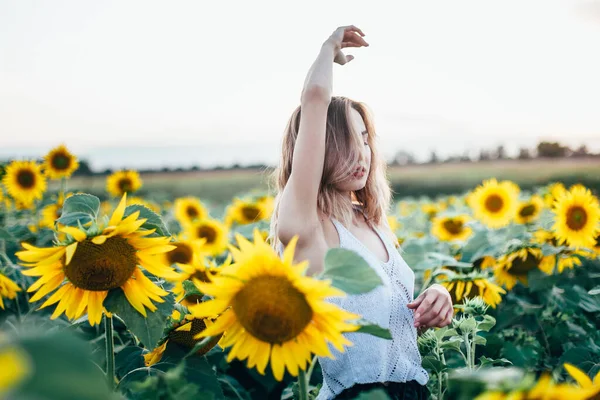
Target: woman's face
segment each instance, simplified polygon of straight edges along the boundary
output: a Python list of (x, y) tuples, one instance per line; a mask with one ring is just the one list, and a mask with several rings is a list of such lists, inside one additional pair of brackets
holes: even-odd
[(354, 168), (352, 174), (345, 181), (338, 185), (338, 188), (343, 191), (357, 191), (363, 188), (366, 184), (370, 170), (371, 158), (371, 150), (368, 141), (368, 133), (361, 115), (358, 111), (351, 107), (350, 118), (350, 122), (354, 128), (353, 130), (360, 136), (360, 140), (362, 144), (362, 157)]

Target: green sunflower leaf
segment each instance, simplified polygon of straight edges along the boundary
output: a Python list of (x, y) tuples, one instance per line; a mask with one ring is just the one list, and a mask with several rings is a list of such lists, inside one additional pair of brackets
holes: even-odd
[(124, 213), (124, 218), (132, 214), (137, 211), (139, 211), (139, 215), (138, 219), (146, 219), (146, 221), (141, 227), (147, 229), (156, 229), (156, 233), (161, 236), (170, 236), (170, 232), (158, 214), (143, 205), (137, 204), (132, 204), (134, 205), (127, 206)]
[(361, 326), (355, 333), (363, 333), (372, 335), (381, 338), (391, 340), (392, 336), (389, 330), (385, 328), (378, 326), (380, 325), (373, 324), (363, 319), (358, 320), (354, 323)]
[(89, 215), (91, 219), (95, 219), (98, 215), (100, 206), (100, 201), (98, 197), (88, 194), (75, 194), (65, 200), (62, 211), (62, 215), (73, 213), (81, 213)]
[(117, 315), (121, 318), (131, 332), (149, 349), (153, 349), (163, 336), (163, 332), (166, 325), (166, 321), (173, 311), (175, 302), (173, 294), (163, 297), (164, 303), (154, 303), (157, 309), (154, 313), (146, 308), (147, 317), (145, 317), (132, 306), (127, 299), (124, 293), (119, 287), (110, 291), (104, 302), (104, 306), (108, 311)]
[(92, 215), (82, 212), (73, 212), (71, 213), (63, 213), (59, 219), (55, 222), (68, 226), (77, 227), (80, 223), (84, 225), (95, 219)]
[(324, 272), (321, 275), (322, 278), (331, 280), (333, 286), (350, 294), (362, 294), (370, 291), (383, 283), (379, 276), (360, 255), (353, 251), (340, 248), (334, 248), (327, 251), (325, 258)]

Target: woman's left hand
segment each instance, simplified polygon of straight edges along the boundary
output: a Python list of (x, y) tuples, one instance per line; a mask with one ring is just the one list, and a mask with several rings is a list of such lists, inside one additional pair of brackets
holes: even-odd
[(449, 291), (443, 286), (438, 284), (434, 284), (421, 293), (415, 300), (407, 305), (409, 309), (416, 309), (414, 316), (415, 323), (415, 327), (419, 328), (442, 327), (449, 325), (452, 321), (454, 313), (452, 300)]

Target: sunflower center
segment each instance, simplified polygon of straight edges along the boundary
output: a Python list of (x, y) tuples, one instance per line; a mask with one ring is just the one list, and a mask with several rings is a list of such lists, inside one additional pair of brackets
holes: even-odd
[(122, 193), (126, 192), (131, 192), (133, 187), (132, 182), (129, 178), (124, 178), (120, 180), (119, 179), (118, 186)]
[(171, 265), (175, 263), (185, 264), (189, 264), (192, 260), (193, 256), (193, 252), (191, 248), (187, 244), (181, 243), (174, 243), (176, 248), (166, 254), (168, 262)]
[(194, 278), (199, 280), (202, 282), (210, 282), (210, 279), (207, 271), (201, 270), (196, 270), (191, 276), (190, 278)]
[(519, 215), (522, 217), (529, 217), (535, 214), (536, 210), (536, 206), (533, 204), (527, 204), (519, 210)]
[(573, 206), (568, 209), (567, 214), (566, 222), (568, 227), (572, 230), (576, 230), (576, 231), (580, 230), (585, 227), (588, 219), (586, 211), (583, 207), (579, 206)]
[(215, 229), (213, 227), (205, 225), (203, 225), (197, 228), (197, 234), (198, 238), (202, 238), (206, 239), (206, 244), (211, 244), (215, 241), (217, 237), (217, 233)]
[(487, 210), (494, 213), (499, 211), (503, 208), (504, 202), (502, 198), (499, 195), (493, 194), (489, 196), (488, 196), (485, 201), (485, 206)]
[(54, 168), (58, 170), (65, 170), (69, 167), (71, 162), (71, 158), (67, 155), (62, 153), (57, 153), (59, 154), (55, 154), (53, 158), (51, 159), (51, 163)]
[(261, 210), (257, 207), (253, 205), (247, 205), (247, 206), (242, 207), (241, 212), (245, 219), (249, 221), (254, 221), (258, 219), (261, 213)]
[[(186, 348), (191, 348), (197, 343), (204, 339), (194, 339), (194, 336), (206, 329), (206, 326), (202, 319), (193, 319), (191, 322), (191, 327), (189, 331), (183, 330), (176, 331), (178, 330), (173, 329), (168, 335), (169, 340), (173, 342)], [(202, 349), (196, 354), (201, 355), (206, 353), (213, 347), (217, 344), (220, 339), (222, 335), (218, 335), (210, 341), (209, 344)]]
[(252, 279), (237, 293), (233, 300), (233, 309), (242, 326), (252, 335), (263, 342), (272, 343), (284, 343), (298, 336), (312, 320), (313, 312), (304, 295), (285, 278), (276, 276), (261, 276)]
[(29, 189), (35, 186), (36, 177), (33, 171), (27, 169), (23, 169), (18, 172), (17, 177), (17, 181), (20, 187), (25, 189)]
[(191, 206), (187, 206), (186, 211), (187, 216), (193, 219), (194, 218), (198, 217), (199, 214), (197, 209), (196, 208), (196, 207), (189, 205)]
[(453, 235), (457, 235), (463, 232), (463, 222), (459, 220), (449, 219), (448, 219), (444, 221), (443, 225), (446, 231)]
[(524, 261), (522, 258), (518, 257), (513, 260), (511, 267), (506, 271), (514, 276), (525, 275), (531, 270), (535, 269), (539, 264), (539, 259), (535, 256), (530, 253), (527, 253), (527, 256)]
[(103, 244), (99, 245), (93, 243), (88, 239), (79, 243), (71, 261), (65, 268), (65, 274), (71, 283), (77, 287), (85, 290), (96, 291), (103, 291), (113, 289), (122, 286), (132, 275), (137, 265), (136, 249), (128, 243), (126, 239), (121, 237), (110, 237)]

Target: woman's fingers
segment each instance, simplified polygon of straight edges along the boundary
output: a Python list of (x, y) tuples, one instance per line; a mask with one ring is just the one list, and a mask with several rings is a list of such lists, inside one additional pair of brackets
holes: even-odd
[(452, 306), (447, 310), (444, 309), (439, 315), (439, 316), (430, 322), (427, 326), (430, 327), (442, 327), (450, 325), (452, 321), (454, 314), (454, 310)]
[(350, 42), (359, 44), (363, 46), (368, 46), (368, 44), (363, 38), (352, 31), (346, 31), (343, 38), (343, 42)]
[(353, 25), (350, 25), (343, 28), (345, 29), (343, 30), (348, 31), (353, 31), (358, 32), (361, 36), (365, 36), (365, 34), (357, 27)]
[(342, 43), (342, 48), (351, 47), (362, 47), (363, 45), (358, 43), (347, 41), (343, 42)]
[(441, 327), (443, 322), (447, 319), (447, 310), (445, 309), (441, 312), (427, 324), (427, 326), (434, 327)]
[[(428, 308), (424, 310), (423, 314), (416, 317), (416, 323), (420, 325), (429, 326), (434, 326), (433, 321), (437, 320), (438, 318), (443, 319), (446, 314), (446, 309), (442, 314), (442, 310), (444, 306), (444, 302), (438, 298), (432, 300), (431, 304)], [(422, 305), (428, 300), (426, 298)]]

